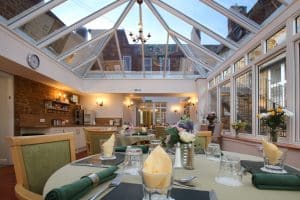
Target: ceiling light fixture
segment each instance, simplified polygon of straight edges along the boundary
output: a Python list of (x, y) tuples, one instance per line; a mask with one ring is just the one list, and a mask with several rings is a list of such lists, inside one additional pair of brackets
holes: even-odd
[(135, 35), (131, 32), (130, 31), (129, 36), (133, 39), (131, 40), (135, 43), (139, 43), (137, 42), (141, 41), (141, 43), (145, 43), (150, 39), (151, 35), (152, 34), (148, 33), (146, 38), (143, 33), (143, 29), (142, 12), (142, 6), (143, 0), (137, 0), (137, 2), (139, 5), (139, 20), (138, 29), (138, 33), (139, 34)]

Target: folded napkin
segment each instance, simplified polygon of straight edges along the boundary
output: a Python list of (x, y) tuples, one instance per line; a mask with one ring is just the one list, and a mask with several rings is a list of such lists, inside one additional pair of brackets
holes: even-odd
[(252, 183), (256, 188), (260, 189), (264, 189), (283, 190), (300, 190), (300, 176), (296, 175), (286, 174), (282, 174), (254, 173), (252, 176)]
[(102, 144), (103, 150), (103, 156), (108, 157), (112, 157), (114, 145), (115, 145), (115, 136), (113, 133), (110, 138), (105, 142)]
[[(93, 188), (93, 183), (91, 179), (86, 176), (81, 178), (81, 179), (70, 184), (65, 185), (59, 188), (56, 188), (52, 190), (47, 194), (45, 199), (48, 200), (76, 200), (82, 197), (83, 196)], [(114, 172), (118, 169), (115, 165), (97, 173), (96, 174), (99, 178), (99, 184), (103, 183), (114, 178), (116, 175)]]
[(245, 169), (245, 170), (250, 172), (251, 174), (252, 172), (252, 184), (256, 187), (260, 189), (264, 189), (285, 190), (300, 190), (300, 171), (297, 170), (288, 166), (285, 166), (285, 170), (289, 173), (285, 174), (274, 174), (261, 171), (260, 168), (264, 166), (263, 162), (243, 160), (242, 159), (241, 164)]
[(147, 158), (144, 163), (142, 171), (143, 173), (143, 179), (145, 183), (146, 186), (150, 188), (162, 189), (166, 188), (170, 186), (172, 173), (172, 162), (169, 156), (160, 145), (154, 148), (154, 149)]
[[(148, 153), (149, 147), (150, 146), (140, 145), (135, 145), (132, 147), (137, 147), (142, 149), (143, 153)], [(127, 146), (118, 146), (116, 147), (115, 148), (115, 152), (126, 152)]]

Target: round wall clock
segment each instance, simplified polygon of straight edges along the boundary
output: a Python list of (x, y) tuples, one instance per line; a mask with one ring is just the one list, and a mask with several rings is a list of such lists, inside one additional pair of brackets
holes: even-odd
[(27, 62), (29, 66), (33, 69), (35, 69), (39, 67), (40, 62), (39, 57), (35, 54), (28, 54), (27, 58)]

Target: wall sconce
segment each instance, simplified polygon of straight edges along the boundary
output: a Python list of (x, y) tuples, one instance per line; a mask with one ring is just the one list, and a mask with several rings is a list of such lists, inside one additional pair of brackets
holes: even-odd
[(174, 113), (177, 113), (179, 111), (176, 109), (175, 108)]
[(134, 104), (133, 100), (132, 102), (131, 100), (128, 106), (128, 108), (131, 108)]
[(99, 98), (97, 98), (96, 101), (97, 106), (102, 107), (103, 105), (103, 100)]

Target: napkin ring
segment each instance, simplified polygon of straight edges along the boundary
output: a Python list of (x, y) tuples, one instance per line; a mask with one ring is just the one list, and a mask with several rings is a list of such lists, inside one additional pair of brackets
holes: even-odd
[(88, 174), (88, 178), (90, 178), (94, 186), (97, 186), (99, 184), (99, 180), (100, 181), (98, 176), (94, 173), (93, 173), (89, 175)]

